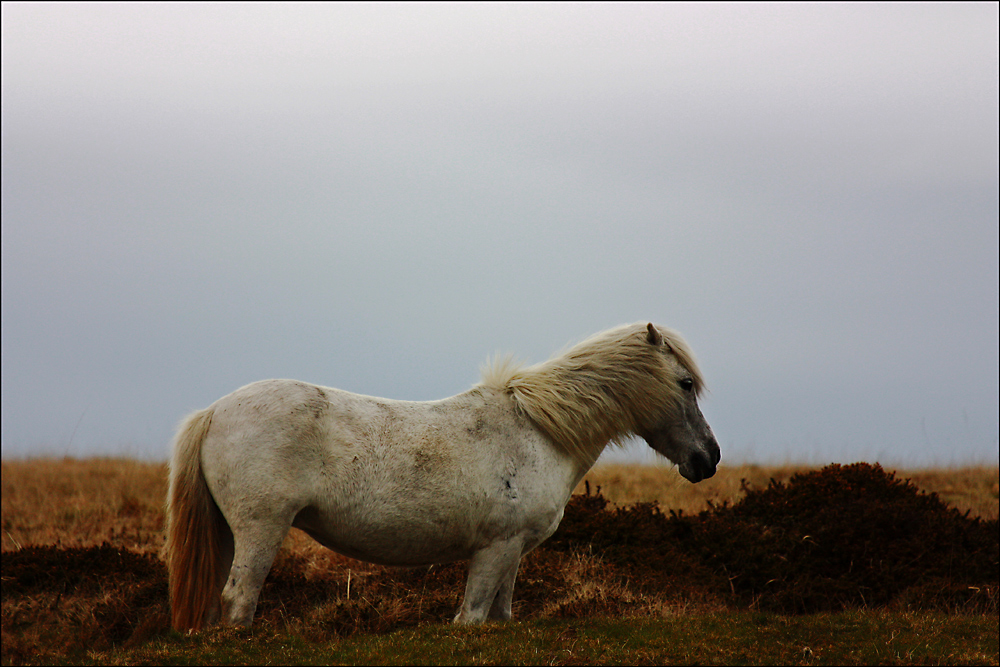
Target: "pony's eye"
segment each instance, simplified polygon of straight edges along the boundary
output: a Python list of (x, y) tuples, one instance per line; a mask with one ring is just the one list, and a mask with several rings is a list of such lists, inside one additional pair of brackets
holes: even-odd
[(693, 380), (689, 378), (686, 378), (679, 381), (679, 384), (683, 390), (690, 392), (693, 388)]

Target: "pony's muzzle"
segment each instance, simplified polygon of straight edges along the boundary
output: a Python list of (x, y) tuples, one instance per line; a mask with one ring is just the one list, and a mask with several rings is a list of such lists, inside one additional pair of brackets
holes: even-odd
[(687, 464), (679, 467), (680, 474), (692, 483), (696, 483), (713, 476), (716, 472), (718, 463), (721, 457), (720, 449), (717, 443), (713, 441), (707, 448), (708, 452), (695, 452), (688, 459)]

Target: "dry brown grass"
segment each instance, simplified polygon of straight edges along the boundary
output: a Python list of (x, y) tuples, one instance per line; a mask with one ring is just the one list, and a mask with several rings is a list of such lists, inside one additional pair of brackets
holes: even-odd
[[(679, 476), (671, 465), (651, 465), (608, 464), (595, 467), (584, 479), (594, 488), (600, 485), (603, 495), (619, 507), (641, 502), (657, 501), (661, 508), (694, 513), (707, 509), (709, 503), (736, 502), (741, 496), (742, 479), (752, 488), (766, 487), (771, 479), (785, 483), (794, 475), (819, 468), (800, 465), (762, 466), (755, 465), (721, 466), (715, 477), (697, 484), (691, 484)], [(975, 467), (907, 470), (887, 468), (899, 478), (910, 479), (921, 490), (938, 494), (940, 498), (963, 513), (968, 510), (971, 515), (993, 520), (998, 517), (1000, 467), (979, 466)], [(582, 482), (574, 493), (582, 493), (585, 487)]]
[(166, 465), (125, 459), (95, 458), (82, 460), (66, 458), (2, 461), (2, 550), (6, 551), (30, 545), (56, 545), (64, 547), (82, 547), (99, 545), (105, 542), (142, 553), (157, 553), (163, 545), (164, 514), (163, 507), (166, 494)]
[[(2, 461), (2, 551), (7, 551), (29, 545), (56, 545), (64, 547), (96, 546), (105, 542), (141, 553), (158, 553), (163, 546), (164, 506), (167, 472), (165, 464), (106, 458), (79, 459), (64, 458)], [(682, 510), (689, 515), (708, 508), (708, 503), (736, 502), (741, 496), (741, 479), (753, 487), (765, 487), (771, 479), (787, 481), (792, 475), (815, 468), (794, 465), (774, 466), (745, 465), (719, 468), (716, 477), (696, 485), (686, 482), (671, 466), (611, 464), (598, 466), (584, 478), (594, 490), (600, 485), (603, 495), (619, 507), (639, 502), (657, 501), (662, 509)], [(950, 469), (896, 470), (896, 477), (911, 479), (922, 490), (935, 493), (958, 510), (991, 520), (998, 517), (998, 468), (985, 466)], [(297, 553), (319, 554), (326, 551), (302, 533), (293, 529), (285, 545)], [(583, 493), (582, 482), (575, 493)]]

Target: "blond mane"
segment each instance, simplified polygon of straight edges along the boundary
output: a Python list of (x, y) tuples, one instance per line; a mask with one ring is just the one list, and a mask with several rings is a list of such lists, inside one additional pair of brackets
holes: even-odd
[(607, 444), (621, 445), (643, 425), (655, 423), (679, 408), (683, 392), (678, 383), (678, 373), (664, 355), (669, 352), (690, 375), (696, 395), (703, 390), (704, 382), (689, 346), (677, 332), (664, 327), (654, 327), (664, 341), (662, 346), (649, 343), (650, 325), (636, 323), (621, 326), (596, 334), (546, 362), (531, 366), (518, 363), (509, 356), (492, 358), (483, 366), (480, 385), (510, 394), (521, 411), (528, 416), (556, 443), (578, 459), (592, 463)]

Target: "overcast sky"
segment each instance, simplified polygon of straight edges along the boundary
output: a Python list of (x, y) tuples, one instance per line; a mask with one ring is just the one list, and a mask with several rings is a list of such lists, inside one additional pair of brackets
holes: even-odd
[[(471, 387), (486, 356), (505, 350), (533, 363), (594, 332), (625, 322), (650, 320), (682, 331), (698, 355), (711, 392), (702, 403), (728, 463), (877, 461), (908, 466), (998, 462), (998, 4), (550, 5), (30, 4), (2, 3), (2, 456), (123, 455), (165, 460), (174, 427), (181, 417), (256, 379), (289, 377), (372, 395), (419, 400), (447, 397)], [(638, 443), (626, 456), (653, 460)]]

